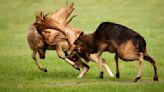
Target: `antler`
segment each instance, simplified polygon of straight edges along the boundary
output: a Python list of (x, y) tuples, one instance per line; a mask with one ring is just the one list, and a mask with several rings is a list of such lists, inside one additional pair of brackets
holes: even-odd
[[(74, 10), (73, 5), (73, 3), (68, 3), (70, 4), (66, 4), (65, 7), (62, 8), (51, 14), (53, 15), (51, 16), (53, 20), (57, 21), (57, 22), (62, 24), (66, 24), (66, 21), (73, 11)], [(71, 18), (71, 20), (72, 20), (72, 19)]]
[(37, 11), (35, 15), (36, 19), (36, 22), (41, 22), (39, 21), (43, 20), (43, 12), (41, 11)]
[(66, 25), (71, 22), (71, 20), (76, 16), (74, 16), (70, 19), (67, 21), (68, 17), (70, 16), (74, 9), (73, 7), (73, 3), (69, 4), (68, 4), (64, 7), (60, 9), (54, 13), (50, 15), (45, 15), (41, 13), (40, 16), (36, 17), (38, 16), (35, 17), (39, 19), (36, 19), (36, 23), (35, 23), (37, 27), (37, 30), (42, 30), (38, 32), (40, 32), (40, 33), (45, 29), (54, 29), (59, 31), (63, 33), (66, 37), (67, 39), (68, 37), (68, 41), (71, 46), (69, 52), (70, 53), (72, 52), (75, 46), (74, 47), (74, 42), (79, 35), (80, 31), (77, 29), (69, 25)]
[(65, 25), (69, 24), (72, 20), (73, 18), (77, 16), (78, 15), (74, 15), (68, 20), (70, 21), (65, 22)]
[(65, 34), (67, 33), (65, 29), (66, 29), (65, 27), (69, 22), (70, 24), (71, 20), (77, 15), (72, 16), (71, 19), (70, 18), (67, 22), (68, 17), (70, 16), (74, 9), (73, 7), (73, 3), (69, 3), (71, 4), (66, 4), (66, 6), (58, 10), (50, 15), (51, 14), (44, 15), (42, 11), (37, 15), (36, 16), (36, 21), (35, 23), (38, 28), (38, 30), (42, 31), (43, 30), (49, 28), (57, 30)]

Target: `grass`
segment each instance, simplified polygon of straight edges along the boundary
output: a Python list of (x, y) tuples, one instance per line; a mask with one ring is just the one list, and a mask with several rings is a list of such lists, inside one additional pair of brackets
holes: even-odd
[[(74, 14), (78, 15), (72, 22), (73, 25), (78, 28), (87, 33), (95, 31), (95, 30), (100, 23), (104, 21), (110, 21), (118, 23), (129, 27), (138, 32), (146, 38), (147, 44), (147, 48), (150, 54), (156, 59), (158, 67), (159, 83), (152, 81), (153, 75), (153, 71), (152, 67), (148, 62), (144, 62), (143, 72), (141, 81), (136, 83), (132, 82), (136, 74), (137, 70), (137, 62), (133, 62), (125, 63), (120, 60), (119, 64), (120, 64), (121, 79), (111, 78), (107, 76), (105, 71), (105, 79), (98, 79), (98, 66), (92, 62), (88, 63), (90, 67), (90, 70), (84, 78), (80, 79), (76, 78), (79, 73), (80, 72), (74, 69), (58, 57), (54, 51), (48, 51), (46, 55), (46, 59), (40, 62), (48, 69), (48, 73), (44, 73), (39, 70), (34, 63), (31, 57), (31, 51), (28, 46), (26, 39), (28, 27), (31, 25), (34, 20), (36, 11), (41, 10), (45, 12), (49, 12), (59, 8), (65, 4), (65, 0), (24, 0), (0, 0), (0, 65), (0, 92), (17, 92), (21, 91), (28, 92), (33, 92), (37, 91), (41, 92), (48, 91), (73, 92), (98, 92), (102, 91), (107, 92), (107, 91), (116, 92), (127, 92), (131, 91), (140, 92), (156, 92), (154, 91), (163, 92), (164, 90), (164, 74), (163, 70), (164, 64), (164, 57), (163, 59), (164, 51), (164, 30), (164, 16), (163, 18), (164, 12), (162, 11), (164, 8), (164, 1), (162, 0), (121, 0), (80, 0), (82, 1), (72, 0), (75, 4), (75, 9)], [(113, 54), (105, 53), (103, 55), (113, 72), (115, 73), (115, 67), (114, 58)]]

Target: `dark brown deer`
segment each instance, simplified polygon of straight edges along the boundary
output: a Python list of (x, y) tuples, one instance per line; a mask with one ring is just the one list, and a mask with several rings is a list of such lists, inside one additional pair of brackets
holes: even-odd
[[(134, 81), (136, 82), (136, 81), (140, 79), (142, 71), (142, 65), (144, 61), (144, 60), (148, 61), (153, 65), (154, 71), (154, 81), (158, 81), (157, 70), (157, 68), (155, 60), (151, 57), (148, 54), (146, 50), (146, 43), (144, 39), (141, 35), (134, 31), (124, 26), (117, 24), (109, 22), (105, 22), (101, 23), (95, 32), (87, 35), (84, 35), (83, 32), (75, 42), (76, 46), (77, 53), (84, 54), (89, 58), (90, 58), (90, 54), (93, 53), (99, 58), (104, 51), (108, 51), (112, 53), (115, 53), (116, 69), (116, 77), (119, 77), (119, 73), (118, 60), (119, 58), (125, 61), (128, 61), (139, 60), (138, 73)], [(102, 69), (101, 68), (100, 71), (100, 75), (102, 71)], [(100, 66), (102, 66), (101, 63)], [(99, 62), (101, 62), (100, 60)], [(102, 76), (101, 74), (100, 76)]]

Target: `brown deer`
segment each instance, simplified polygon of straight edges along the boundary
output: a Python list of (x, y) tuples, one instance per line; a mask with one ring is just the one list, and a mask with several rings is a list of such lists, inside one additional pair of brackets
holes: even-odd
[[(87, 35), (84, 35), (83, 32), (75, 42), (77, 52), (81, 54), (85, 54), (86, 56), (91, 57), (90, 54), (93, 53), (94, 53), (95, 56), (100, 57), (103, 52), (106, 51), (113, 53), (115, 53), (116, 69), (116, 77), (119, 77), (119, 73), (118, 60), (119, 58), (125, 61), (130, 61), (139, 60), (138, 73), (134, 81), (137, 82), (141, 77), (142, 69), (142, 65), (144, 61), (144, 60), (148, 61), (153, 65), (154, 71), (154, 81), (158, 81), (157, 70), (157, 68), (156, 63), (154, 59), (148, 55), (146, 48), (146, 42), (142, 36), (136, 32), (124, 26), (117, 24), (109, 22), (105, 22), (101, 23), (95, 32)], [(100, 74), (102, 71), (102, 69), (100, 69)], [(100, 63), (103, 61), (99, 61)], [(102, 66), (102, 64), (99, 65)]]
[[(64, 38), (67, 38), (63, 35), (64, 34), (58, 31), (54, 30), (53, 31), (53, 36), (55, 33), (56, 37), (52, 40), (55, 41), (55, 42), (56, 43), (51, 45), (47, 43), (46, 35), (50, 35), (46, 33), (49, 31), (47, 30), (51, 30), (53, 29), (48, 29), (44, 30), (43, 35), (42, 33), (39, 29), (38, 31), (38, 26), (35, 21), (29, 29), (27, 38), (28, 42), (28, 43), (30, 47), (33, 51), (32, 57), (34, 60), (39, 69), (45, 72), (47, 72), (47, 69), (39, 63), (39, 62), (36, 57), (37, 52), (42, 60), (43, 58), (44, 60), (45, 56), (46, 50), (56, 50), (59, 57), (64, 59), (65, 60), (71, 65), (75, 68), (78, 69), (79, 69), (79, 67), (83, 68), (83, 70), (79, 75), (78, 77), (80, 78), (84, 76), (84, 74), (88, 71), (89, 67), (89, 66), (84, 63), (80, 58), (79, 56), (74, 54), (75, 55), (67, 56), (65, 54), (65, 50), (66, 52), (69, 47), (68, 48), (68, 43), (66, 39)], [(67, 5), (63, 8), (62, 8), (55, 13), (54, 14), (58, 15), (58, 19), (61, 15), (63, 17), (60, 19), (60, 23), (61, 22), (67, 19), (70, 14), (71, 13), (73, 8), (71, 3), (68, 5)], [(46, 15), (45, 16), (42, 12), (38, 12), (36, 16), (36, 21), (38, 22), (39, 19), (43, 19)], [(72, 20), (72, 19), (73, 18), (69, 19)], [(70, 22), (69, 20), (68, 22)]]

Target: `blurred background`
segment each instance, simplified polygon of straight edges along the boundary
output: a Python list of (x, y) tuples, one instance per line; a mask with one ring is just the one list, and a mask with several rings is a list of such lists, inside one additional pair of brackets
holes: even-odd
[[(143, 91), (157, 91), (161, 92), (164, 91), (164, 74), (163, 70), (164, 64), (164, 2), (163, 0), (68, 0), (68, 2), (73, 2), (75, 9), (72, 15), (77, 15), (71, 23), (74, 27), (78, 28), (86, 33), (90, 33), (95, 31), (100, 23), (106, 21), (114, 22), (128, 27), (141, 34), (146, 40), (147, 44), (147, 48), (150, 55), (155, 58), (158, 68), (158, 72), (160, 83), (153, 83), (153, 67), (148, 62), (144, 62), (142, 77), (141, 82), (135, 84), (132, 82), (135, 77), (137, 73), (137, 66), (138, 62), (131, 62), (127, 63), (120, 60), (120, 79), (112, 78), (107, 75), (105, 70), (105, 76), (103, 80), (98, 79), (98, 65), (92, 62), (89, 62), (90, 70), (83, 79), (78, 79), (76, 78), (79, 73), (80, 72), (74, 69), (64, 61), (57, 56), (55, 51), (47, 51), (45, 60), (40, 60), (43, 65), (48, 69), (48, 73), (44, 73), (38, 69), (31, 57), (32, 52), (29, 47), (26, 40), (28, 29), (35, 20), (35, 13), (40, 10), (44, 11), (46, 13), (54, 11), (60, 8), (66, 4), (66, 0), (0, 0), (0, 91), (24, 91), (56, 91), (81, 91), (79, 92), (89, 91), (100, 92), (101, 90), (108, 91), (131, 91), (133, 90), (138, 92)], [(104, 53), (103, 56), (106, 60), (115, 75), (115, 68), (114, 55), (110, 53)]]

